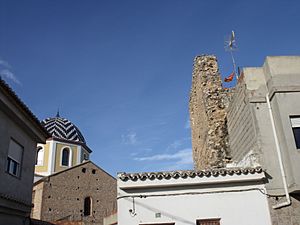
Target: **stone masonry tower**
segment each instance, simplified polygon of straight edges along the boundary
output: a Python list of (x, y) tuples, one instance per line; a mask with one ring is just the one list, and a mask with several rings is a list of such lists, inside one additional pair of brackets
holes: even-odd
[(216, 167), (224, 167), (226, 162), (229, 157), (228, 150), (228, 138), (226, 112), (226, 107), (228, 104), (228, 92), (222, 88), (221, 79), (218, 68), (216, 56), (211, 55), (203, 55), (195, 57), (194, 62), (192, 78), (192, 83), (189, 106), (192, 137), (192, 144), (194, 164), (195, 169), (204, 169)]

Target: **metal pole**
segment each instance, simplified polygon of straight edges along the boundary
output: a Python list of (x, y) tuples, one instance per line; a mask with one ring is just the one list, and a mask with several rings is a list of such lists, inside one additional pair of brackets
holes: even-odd
[(232, 48), (230, 46), (230, 51), (233, 64), (234, 70), (234, 72), (236, 76), (236, 80), (238, 81), (238, 76), (236, 68), (236, 64), (233, 56)]

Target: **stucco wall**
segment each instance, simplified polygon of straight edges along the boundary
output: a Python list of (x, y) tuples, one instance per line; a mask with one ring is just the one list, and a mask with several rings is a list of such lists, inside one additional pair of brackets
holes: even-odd
[(35, 168), (35, 172), (38, 173), (47, 173), (49, 164), (48, 165), (49, 161), (49, 150), (50, 144), (48, 140), (47, 143), (45, 145), (41, 144), (37, 145), (40, 146), (42, 146), (44, 150), (44, 152), (43, 165), (36, 165)]
[[(22, 199), (30, 204), (31, 200), (31, 193), (32, 187), (34, 166), (36, 150), (36, 142), (29, 137), (14, 121), (6, 115), (0, 111), (0, 122), (1, 126), (0, 131), (0, 166), (2, 171), (3, 171), (0, 175), (0, 189), (3, 194), (13, 195), (17, 198)], [(10, 140), (12, 138), (18, 142), (23, 148), (23, 154), (21, 168), (21, 173), (19, 178), (11, 175), (5, 172), (6, 168), (7, 158)], [(22, 187), (22, 189), (19, 188)]]
[(254, 120), (254, 116), (252, 110), (250, 106), (249, 101), (246, 90), (246, 86), (244, 82), (240, 82), (236, 87), (236, 91), (228, 109), (227, 117), (228, 119), (228, 133), (230, 134), (229, 138), (230, 152), (233, 160), (238, 162), (242, 160), (246, 156), (249, 151), (258, 149)]
[[(235, 160), (241, 159), (240, 155), (248, 154), (253, 150), (256, 159), (266, 170), (268, 181), (266, 185), (268, 194), (275, 195), (269, 199), (270, 210), (272, 216), (273, 224), (300, 224), (299, 209), (299, 197), (292, 197), (291, 205), (278, 209), (274, 209), (270, 206), (286, 201), (285, 197), (281, 197), (284, 193), (284, 187), (275, 142), (275, 136), (272, 129), (271, 119), (267, 105), (266, 97), (267, 93), (270, 100), (272, 114), (274, 118), (275, 128), (279, 143), (281, 157), (288, 187), (290, 193), (299, 193), (300, 189), (300, 178), (299, 174), (300, 168), (300, 150), (296, 148), (290, 120), (290, 116), (300, 116), (300, 57), (267, 57), (263, 67), (257, 68), (244, 68), (240, 82), (245, 84), (246, 99), (243, 101), (251, 111), (254, 118), (251, 125), (256, 133), (253, 139), (256, 142), (254, 150), (248, 145), (238, 147), (231, 141), (237, 139), (242, 140), (244, 135), (249, 131), (249, 125), (240, 121), (240, 125), (234, 129), (229, 129), (230, 147)], [(236, 117), (229, 113), (228, 122), (229, 126), (235, 122), (235, 119), (246, 115), (246, 113), (237, 111)], [(233, 102), (230, 107), (234, 108), (241, 107)], [(238, 86), (239, 91), (245, 87), (242, 86)], [(242, 132), (235, 132), (240, 129)]]
[[(45, 142), (46, 137), (47, 135), (29, 110), (5, 83), (0, 79), (0, 223), (2, 224), (21, 225), (28, 224), (31, 207), (32, 187), (37, 142)], [(20, 161), (19, 168), (19, 172), (17, 172), (17, 177), (7, 172), (8, 154), (11, 140), (21, 146), (22, 152), (22, 156), (18, 157)]]
[[(208, 184), (204, 185), (193, 183), (193, 185), (187, 184), (189, 179), (172, 179), (166, 180), (161, 180), (147, 181), (148, 189), (144, 181), (137, 181), (129, 182), (128, 186), (125, 182), (118, 180), (118, 225), (129, 225), (170, 223), (174, 222), (177, 225), (195, 225), (197, 219), (221, 218), (221, 225), (251, 225), (256, 224), (271, 225), (270, 213), (268, 206), (267, 197), (259, 189), (264, 190), (264, 184), (257, 184), (245, 183), (241, 185), (237, 183), (229, 185), (223, 184), (218, 185)], [(180, 184), (183, 180), (185, 185), (173, 187), (165, 187), (164, 185)], [(129, 188), (132, 184), (134, 188)], [(138, 185), (145, 186), (139, 188)], [(209, 177), (208, 179), (204, 183), (209, 181)], [(219, 178), (225, 180), (227, 178)], [(138, 183), (134, 186), (133, 183)], [(130, 196), (135, 196), (134, 199)]]
[[(23, 214), (24, 217), (30, 214), (33, 176), (35, 156), (36, 143), (24, 130), (9, 117), (0, 110), (0, 156), (0, 182), (0, 221), (2, 220), (11, 218), (11, 221), (21, 221), (25, 218), (14, 218), (14, 214)], [(20, 177), (16, 177), (6, 172), (7, 160), (9, 145), (11, 137), (20, 144), (23, 146), (23, 155), (22, 159)], [(19, 204), (13, 201), (13, 202), (6, 199), (2, 199), (2, 196), (6, 196), (10, 199), (14, 199), (18, 202), (22, 202), (22, 204)], [(6, 210), (13, 210), (14, 212), (10, 215), (6, 215), (4, 219), (4, 213), (10, 212)], [(11, 224), (19, 224), (15, 223), (11, 222)], [(19, 212), (15, 211), (19, 209)]]

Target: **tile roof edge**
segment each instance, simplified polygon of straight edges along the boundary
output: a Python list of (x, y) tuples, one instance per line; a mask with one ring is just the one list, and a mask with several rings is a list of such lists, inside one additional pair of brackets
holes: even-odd
[(219, 176), (219, 175), (223, 176), (237, 174), (235, 175), (239, 175), (244, 174), (244, 175), (264, 172), (264, 170), (260, 167), (249, 167), (245, 168), (237, 167), (233, 167), (231, 168), (220, 168), (216, 169), (198, 170), (184, 170), (153, 172), (149, 172), (129, 173), (125, 173), (125, 172), (116, 174), (119, 180), (125, 181), (130, 180), (134, 181), (139, 180), (144, 180), (148, 179), (152, 180), (157, 179), (180, 178), (178, 177), (184, 178), (188, 177), (192, 178), (197, 176), (200, 177)]

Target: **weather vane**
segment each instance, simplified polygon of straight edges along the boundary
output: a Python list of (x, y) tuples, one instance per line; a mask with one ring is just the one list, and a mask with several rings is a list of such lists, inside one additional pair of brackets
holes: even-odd
[(229, 75), (229, 77), (225, 78), (224, 82), (229, 82), (233, 80), (234, 75), (235, 75), (237, 80), (238, 80), (238, 75), (235, 60), (232, 52), (237, 50), (236, 40), (235, 39), (235, 35), (234, 31), (232, 31), (230, 37), (225, 39), (225, 50), (230, 52), (232, 60), (234, 72)]

